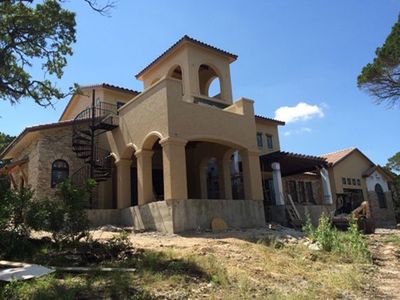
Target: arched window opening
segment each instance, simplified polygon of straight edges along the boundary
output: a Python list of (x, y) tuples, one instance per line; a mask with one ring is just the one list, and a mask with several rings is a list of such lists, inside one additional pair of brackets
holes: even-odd
[(231, 159), (231, 176), (232, 194), (232, 198), (236, 200), (237, 199), (245, 199), (244, 190), (243, 172), (242, 165), (242, 161), (240, 156), (239, 151), (236, 151), (232, 154)]
[(175, 79), (182, 80), (182, 70), (180, 66), (177, 66), (170, 72), (169, 76)]
[(163, 159), (162, 148), (159, 142), (159, 138), (154, 144), (152, 148), (153, 153), (152, 158), (152, 178), (153, 192), (153, 196), (154, 200), (159, 201), (165, 200), (164, 199), (164, 191), (163, 164)]
[(219, 199), (220, 197), (219, 184), (219, 172), (217, 163), (216, 158), (212, 158), (208, 161), (207, 166), (206, 174), (207, 184), (207, 198), (210, 199)]
[(375, 192), (376, 192), (380, 208), (387, 208), (386, 198), (382, 187), (378, 182), (375, 186)]
[(200, 94), (204, 96), (209, 97), (220, 99), (221, 99), (221, 82), (219, 77), (217, 73), (213, 68), (208, 65), (204, 64), (202, 64), (199, 68), (198, 74), (199, 80), (199, 86)]
[(58, 159), (60, 160), (56, 160), (52, 163), (51, 180), (51, 186), (52, 188), (63, 181), (68, 178), (69, 174), (69, 168), (68, 163), (64, 160)]

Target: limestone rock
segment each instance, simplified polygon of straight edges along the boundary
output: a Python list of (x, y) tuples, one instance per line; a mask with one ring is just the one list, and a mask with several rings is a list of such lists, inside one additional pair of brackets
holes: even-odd
[(216, 217), (212, 219), (211, 224), (211, 228), (213, 232), (224, 231), (228, 229), (228, 225), (226, 223), (222, 218)]

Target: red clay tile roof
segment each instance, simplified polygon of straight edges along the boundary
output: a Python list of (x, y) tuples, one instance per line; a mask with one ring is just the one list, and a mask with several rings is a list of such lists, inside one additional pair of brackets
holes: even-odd
[(327, 162), (330, 164), (334, 165), (336, 164), (347, 156), (355, 150), (357, 150), (357, 148), (353, 147), (352, 148), (344, 149), (329, 153), (321, 155), (319, 156), (326, 158)]
[[(81, 89), (94, 88), (98, 88), (100, 87), (108, 89), (114, 90), (131, 94), (135, 96), (139, 94), (140, 94), (140, 92), (135, 90), (129, 89), (122, 87), (109, 84), (105, 83), (100, 83), (102, 84), (97, 84), (82, 86), (80, 86)], [(73, 95), (62, 113), (59, 119), (60, 121), (64, 115), (71, 104), (71, 99), (72, 101)]]
[(185, 42), (190, 42), (200, 46), (205, 47), (214, 51), (219, 52), (219, 53), (230, 57), (232, 62), (236, 60), (238, 56), (213, 46), (192, 38), (187, 35), (184, 35), (184, 36), (164, 52), (138, 73), (134, 76), (138, 79), (143, 73), (149, 69), (154, 65), (160, 60), (167, 55), (177, 48), (180, 45)]
[(285, 122), (271, 118), (266, 117), (259, 115), (255, 115), (255, 118), (259, 120), (264, 120), (274, 122), (278, 124), (279, 125), (285, 125)]
[(113, 85), (106, 83), (102, 83), (100, 84), (96, 84), (84, 86), (80, 86), (80, 88), (95, 88), (102, 87), (108, 89), (116, 90), (119, 91), (136, 95), (140, 94), (140, 92), (138, 91), (122, 87)]

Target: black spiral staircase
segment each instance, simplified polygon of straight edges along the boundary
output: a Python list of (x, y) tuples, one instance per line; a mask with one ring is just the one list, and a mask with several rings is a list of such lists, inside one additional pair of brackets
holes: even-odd
[(117, 106), (103, 102), (95, 102), (95, 92), (93, 89), (92, 102), (92, 106), (85, 109), (76, 116), (72, 128), (72, 149), (76, 156), (84, 161), (85, 165), (72, 174), (71, 179), (73, 185), (78, 186), (83, 186), (88, 179), (93, 179), (97, 182), (105, 181), (112, 176), (112, 167), (113, 163), (111, 154), (109, 150), (99, 147), (99, 136), (104, 133), (112, 130), (119, 126), (119, 122)]

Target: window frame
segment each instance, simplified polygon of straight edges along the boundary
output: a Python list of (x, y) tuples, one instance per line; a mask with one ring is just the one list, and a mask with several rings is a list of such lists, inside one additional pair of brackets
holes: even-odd
[(377, 183), (376, 182), (374, 190), (377, 196), (377, 198), (380, 210), (381, 209), (386, 209), (387, 207), (387, 202), (386, 197), (381, 184)]
[(266, 134), (266, 140), (267, 148), (271, 150), (272, 148), (273, 150), (273, 136), (269, 134)]
[(257, 132), (256, 135), (257, 147), (262, 148), (263, 148), (263, 133), (261, 132)]
[[(57, 159), (52, 162), (51, 173), (51, 188), (55, 188), (58, 184), (66, 180), (69, 176), (69, 165), (67, 161), (62, 159)], [(65, 172), (63, 176), (54, 176), (58, 173), (55, 172)], [(57, 163), (62, 163), (66, 165), (63, 167), (56, 166)], [(61, 179), (59, 177), (65, 177)]]

